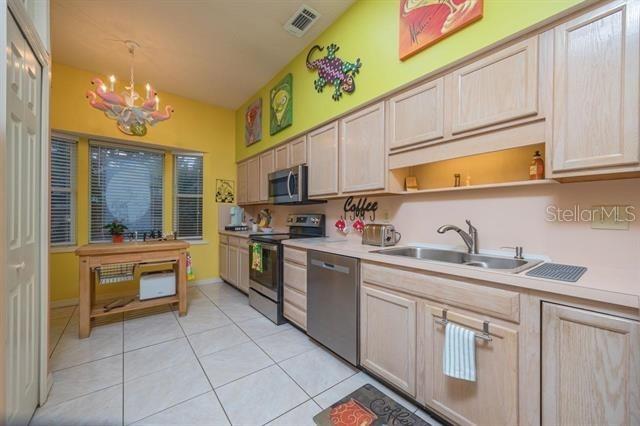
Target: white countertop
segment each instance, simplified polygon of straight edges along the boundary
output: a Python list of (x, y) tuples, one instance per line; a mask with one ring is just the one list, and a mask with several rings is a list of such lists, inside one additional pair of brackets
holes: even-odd
[[(588, 268), (587, 272), (575, 283), (565, 282), (526, 276), (526, 271), (517, 274), (481, 269), (476, 267), (400, 257), (371, 252), (382, 249), (380, 247), (365, 245), (354, 239), (343, 239), (335, 238), (316, 238), (284, 240), (285, 246), (315, 250), (354, 257), (364, 260), (438, 273), (453, 275), (465, 278), (481, 280), (512, 286), (592, 300), (640, 309), (640, 273), (635, 274), (623, 271), (588, 265), (582, 265)], [(421, 244), (406, 244), (410, 245), (423, 245)]]
[(289, 232), (287, 228), (274, 228), (273, 232), (267, 233), (259, 231), (255, 232), (250, 230), (244, 231), (231, 231), (223, 229), (219, 229), (217, 233), (221, 234), (241, 238), (248, 238), (252, 235), (268, 235), (282, 233), (287, 233)]

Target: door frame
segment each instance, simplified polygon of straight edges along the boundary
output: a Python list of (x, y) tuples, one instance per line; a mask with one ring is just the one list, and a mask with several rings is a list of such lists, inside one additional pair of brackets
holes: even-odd
[[(38, 312), (39, 332), (38, 380), (39, 388), (39, 405), (44, 404), (53, 383), (52, 376), (48, 368), (49, 298), (49, 163), (50, 130), (49, 125), (49, 108), (51, 77), (51, 59), (49, 51), (49, 40), (43, 41), (40, 36), (36, 25), (40, 25), (49, 39), (49, 2), (36, 3), (35, 7), (41, 7), (36, 13), (39, 23), (35, 23), (20, 0), (7, 0), (6, 7), (0, 7), (0, 21), (6, 24), (12, 15), (42, 68), (42, 75), (40, 103), (40, 125), (41, 129), (40, 142), (40, 202), (38, 264), (38, 292), (39, 308)], [(6, 155), (6, 99), (0, 99), (0, 170), (4, 170)], [(0, 413), (5, 413), (5, 409), (6, 385), (6, 362), (4, 351), (0, 351)], [(0, 277), (6, 277), (6, 253), (4, 244), (0, 244)], [(0, 315), (0, 341), (5, 341), (6, 313)], [(4, 174), (0, 172), (0, 204), (5, 207)], [(6, 73), (0, 73), (0, 92), (6, 93), (7, 83)], [(0, 288), (0, 304), (4, 313), (6, 289), (4, 284)], [(7, 46), (6, 30), (0, 33), (0, 45)], [(6, 54), (0, 56), (0, 69), (6, 69)], [(0, 241), (6, 241), (5, 226), (0, 226)], [(0, 224), (4, 224), (6, 219), (4, 208), (0, 208)]]

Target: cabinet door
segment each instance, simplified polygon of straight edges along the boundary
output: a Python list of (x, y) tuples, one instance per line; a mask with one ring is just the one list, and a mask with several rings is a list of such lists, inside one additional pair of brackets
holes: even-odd
[(501, 50), (455, 71), (451, 74), (452, 82), (451, 104), (452, 132), (454, 134), (481, 128), (536, 114), (538, 105), (538, 68), (537, 35)]
[(386, 167), (386, 158), (384, 101), (373, 106), (357, 112), (341, 120), (340, 169), (341, 185), (341, 192), (352, 192), (368, 190), (384, 189), (385, 185)]
[(627, 165), (637, 165), (639, 161), (639, 91), (640, 67), (639, 62), (640, 42), (640, 3), (636, 1), (620, 2), (610, 3), (554, 28), (555, 46), (553, 137), (553, 171), (559, 171)]
[(244, 292), (248, 294), (249, 288), (249, 252), (247, 248), (242, 248), (242, 246), (239, 250), (238, 275), (237, 287)]
[(275, 167), (274, 150), (269, 150), (269, 151), (262, 153), (259, 158), (260, 158), (260, 186), (260, 201), (268, 201), (269, 197), (268, 188), (268, 175), (274, 171)]
[(635, 425), (640, 424), (640, 323), (612, 316), (565, 306), (543, 303), (542, 319), (542, 425), (573, 425), (584, 424)]
[[(489, 329), (492, 341), (476, 340), (476, 381), (472, 382), (448, 377), (443, 372), (443, 355), (445, 339), (445, 326), (435, 321), (442, 317), (442, 308), (422, 302), (420, 306), (418, 356), (418, 377), (419, 399), (424, 403), (460, 425), (518, 425), (518, 334), (517, 330), (504, 327), (490, 322)], [(450, 310), (446, 313), (448, 320), (479, 333), (483, 330), (484, 317)]]
[(248, 196), (248, 202), (253, 203), (260, 201), (260, 161), (258, 157), (247, 160), (247, 164), (248, 186), (247, 192)]
[(389, 113), (388, 124), (390, 139), (389, 144), (391, 149), (423, 142), (438, 140), (444, 137), (444, 78), (439, 78), (393, 97), (388, 102)]
[(294, 167), (294, 166), (307, 163), (307, 142), (306, 135), (300, 138), (289, 143), (289, 161), (290, 167)]
[(361, 322), (360, 326), (361, 340), (361, 364), (368, 369), (410, 395), (415, 396), (416, 354), (416, 301), (385, 290), (378, 289), (363, 285), (361, 289)]
[(239, 285), (238, 284), (238, 276), (239, 260), (239, 256), (238, 247), (230, 245), (228, 247), (228, 260), (227, 281), (235, 286)]
[(228, 244), (219, 244), (219, 273), (220, 277), (224, 280), (228, 280)]
[(309, 196), (314, 196), (333, 195), (338, 194), (338, 121), (328, 125), (309, 133), (308, 138), (308, 181), (308, 192)]
[(275, 170), (280, 170), (285, 169), (289, 167), (289, 144), (286, 144), (275, 148)]
[(247, 194), (248, 186), (247, 187), (248, 179), (248, 173), (247, 162), (242, 162), (237, 165), (237, 204), (245, 204), (248, 200), (248, 192)]

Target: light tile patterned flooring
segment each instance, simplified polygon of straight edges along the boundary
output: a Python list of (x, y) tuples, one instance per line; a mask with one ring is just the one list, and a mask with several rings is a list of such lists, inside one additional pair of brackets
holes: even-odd
[(277, 326), (250, 307), (246, 296), (225, 283), (189, 288), (189, 314), (181, 318), (167, 306), (136, 314), (114, 315), (95, 328), (88, 339), (79, 340), (77, 336), (78, 313), (75, 307), (55, 309), (52, 314), (50, 351), (54, 383), (47, 403), (35, 412), (32, 425), (239, 425), (313, 425), (314, 415), (366, 383), (371, 383), (433, 424), (438, 424), (424, 412), (366, 374), (355, 369), (315, 343), (302, 332), (288, 324)]

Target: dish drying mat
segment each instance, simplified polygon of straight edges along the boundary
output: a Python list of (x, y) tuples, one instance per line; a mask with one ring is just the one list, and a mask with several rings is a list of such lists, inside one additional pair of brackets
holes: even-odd
[(110, 284), (134, 280), (134, 275), (135, 263), (123, 263), (121, 264), (104, 265), (97, 268), (96, 269), (97, 280), (99, 284)]
[(582, 275), (587, 271), (586, 267), (561, 264), (551, 263), (545, 263), (527, 272), (526, 275), (530, 276), (550, 279), (569, 282), (577, 282)]

